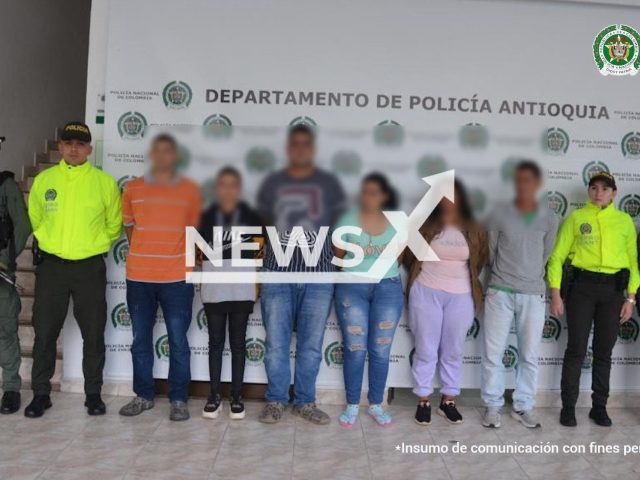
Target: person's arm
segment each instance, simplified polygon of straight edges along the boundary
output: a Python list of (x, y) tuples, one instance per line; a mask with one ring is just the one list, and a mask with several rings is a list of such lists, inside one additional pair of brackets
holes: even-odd
[(489, 265), (492, 269), (494, 264), (497, 251), (497, 247), (499, 242), (500, 234), (500, 228), (498, 223), (495, 219), (498, 217), (498, 213), (494, 210), (490, 214), (486, 220), (486, 228), (488, 239), (488, 257)]
[(38, 176), (36, 176), (31, 188), (28, 200), (28, 214), (32, 229), (35, 231), (39, 228), (43, 215), (43, 210), (41, 201), (42, 195), (40, 189), (40, 184)]
[(106, 208), (105, 215), (106, 231), (111, 243), (115, 242), (120, 237), (122, 228), (122, 201), (117, 184), (113, 178), (109, 177), (106, 195)]
[(259, 189), (257, 196), (256, 210), (258, 214), (262, 219), (265, 226), (273, 225), (274, 219), (273, 204), (274, 200), (272, 176), (268, 176), (262, 183)]
[(346, 194), (339, 180), (334, 177), (335, 186), (331, 189), (331, 197), (333, 201), (331, 205), (331, 227), (340, 219), (347, 209), (348, 205), (347, 206), (348, 200)]
[(627, 230), (628, 228), (627, 240), (626, 245), (629, 262), (630, 275), (627, 290), (628, 297), (634, 299), (637, 291), (637, 290), (640, 285), (640, 275), (638, 263), (637, 238), (637, 234), (633, 222), (629, 216)]
[(201, 194), (199, 189), (195, 185), (189, 211), (189, 226), (192, 226), (197, 229), (199, 228), (201, 218), (202, 214), (202, 199)]
[(564, 314), (564, 303), (560, 294), (560, 290), (562, 279), (562, 272), (564, 263), (572, 249), (575, 238), (574, 233), (574, 217), (572, 213), (565, 221), (562, 225), (559, 232), (552, 252), (547, 265), (547, 276), (551, 292), (551, 297), (550, 314), (557, 316)]
[(550, 211), (550, 226), (549, 230), (545, 233), (543, 241), (543, 262), (546, 264), (551, 256), (555, 242), (557, 234), (558, 226), (558, 219), (556, 214)]
[[(5, 185), (7, 189), (7, 206), (8, 212), (13, 224), (13, 234), (14, 252), (16, 257), (20, 255), (24, 248), (28, 238), (31, 233), (31, 226), (23, 194), (16, 182), (12, 180), (6, 180)], [(14, 259), (9, 261), (16, 261)]]

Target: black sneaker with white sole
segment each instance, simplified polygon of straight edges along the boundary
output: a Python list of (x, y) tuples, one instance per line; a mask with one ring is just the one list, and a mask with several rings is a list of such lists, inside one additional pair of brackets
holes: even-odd
[(459, 424), (463, 422), (463, 417), (457, 409), (455, 402), (450, 400), (445, 402), (443, 398), (437, 411), (438, 414), (446, 418), (449, 423), (455, 424)]
[(418, 404), (415, 416), (415, 420), (417, 424), (424, 425), (429, 425), (431, 422), (431, 406), (429, 402), (422, 401)]
[(245, 418), (245, 409), (241, 397), (235, 397), (231, 399), (230, 404), (229, 418), (233, 420), (237, 420)]
[(213, 395), (208, 397), (208, 401), (204, 408), (202, 413), (202, 417), (208, 419), (213, 419), (217, 418), (221, 409), (221, 398), (219, 394), (217, 395)]

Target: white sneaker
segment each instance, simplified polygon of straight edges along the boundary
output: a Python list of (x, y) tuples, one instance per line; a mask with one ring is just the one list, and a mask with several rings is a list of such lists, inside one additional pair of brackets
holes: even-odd
[(501, 425), (500, 421), (501, 421), (501, 407), (487, 407), (482, 423), (482, 425), (488, 428), (499, 428)]
[(531, 410), (527, 410), (518, 412), (514, 410), (511, 414), (512, 418), (518, 421), (528, 428), (539, 428), (542, 426), (536, 414)]

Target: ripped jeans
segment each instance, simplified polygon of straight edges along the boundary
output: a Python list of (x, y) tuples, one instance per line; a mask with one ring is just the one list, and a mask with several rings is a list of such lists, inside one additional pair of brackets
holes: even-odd
[(365, 363), (367, 352), (369, 363), (368, 376), (369, 384), (368, 399), (371, 404), (378, 404), (382, 403), (389, 367), (390, 352), (394, 334), (403, 310), (404, 296), (400, 275), (382, 280), (376, 284), (363, 283), (355, 284), (337, 284), (335, 288), (335, 306), (343, 337), (344, 351), (344, 380), (348, 404), (359, 404), (362, 386)]

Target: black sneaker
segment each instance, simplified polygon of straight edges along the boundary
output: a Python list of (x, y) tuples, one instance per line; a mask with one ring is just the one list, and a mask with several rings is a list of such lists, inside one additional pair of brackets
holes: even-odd
[(577, 426), (577, 423), (575, 415), (575, 407), (562, 407), (560, 414), (560, 423), (564, 426), (569, 427), (573, 427)]
[(243, 419), (245, 416), (245, 409), (241, 397), (233, 397), (230, 402), (229, 418), (235, 420)]
[(92, 416), (97, 416), (106, 414), (106, 406), (102, 399), (100, 394), (88, 394), (86, 396), (85, 407), (87, 407), (87, 413)]
[(605, 406), (593, 406), (589, 413), (589, 417), (594, 420), (595, 423), (600, 426), (607, 427), (612, 426), (612, 422), (610, 418), (607, 413)]
[(219, 394), (215, 395), (208, 396), (208, 401), (204, 408), (202, 413), (202, 417), (208, 419), (214, 419), (218, 417), (220, 410), (221, 402), (221, 398)]
[(463, 418), (457, 409), (455, 402), (450, 400), (445, 402), (443, 398), (437, 411), (438, 414), (446, 418), (449, 423), (455, 424), (459, 424), (463, 422)]
[(417, 424), (424, 425), (429, 425), (431, 422), (431, 404), (427, 401), (422, 401), (418, 404), (415, 416), (415, 420)]

